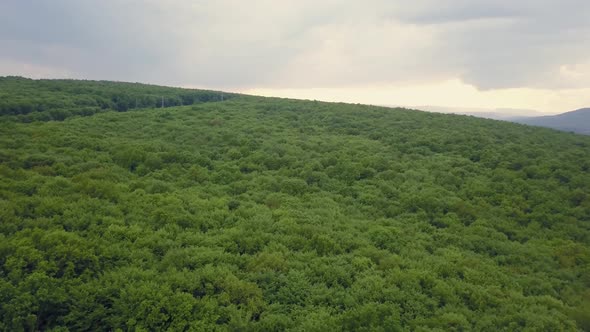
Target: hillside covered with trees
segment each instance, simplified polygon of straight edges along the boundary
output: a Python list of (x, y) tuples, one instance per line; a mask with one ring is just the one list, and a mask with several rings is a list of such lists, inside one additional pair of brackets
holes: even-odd
[(99, 81), (67, 80), (35, 80), (19, 77), (0, 77), (0, 121), (4, 120), (26, 122), (55, 120), (60, 121), (72, 116), (89, 116), (99, 112), (114, 110), (121, 112), (133, 109), (191, 105), (204, 102), (217, 101), (233, 98), (237, 94), (229, 94), (216, 91), (182, 89), (134, 83)]
[[(295, 331), (565, 331), (590, 330), (590, 137), (498, 121), (371, 106), (242, 96), (220, 101), (217, 93), (120, 83), (34, 80), (2, 78), (0, 136), (0, 331), (46, 330)], [(163, 92), (189, 106), (154, 108)], [(147, 96), (137, 110), (133, 110), (134, 96)], [(116, 94), (127, 97), (125, 104), (112, 101)], [(74, 116), (89, 107), (93, 116)], [(68, 116), (53, 116), (63, 110)]]

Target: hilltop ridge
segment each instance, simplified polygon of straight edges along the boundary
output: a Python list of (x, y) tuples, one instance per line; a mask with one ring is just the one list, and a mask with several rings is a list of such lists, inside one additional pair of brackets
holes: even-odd
[(537, 126), (546, 127), (565, 131), (569, 131), (587, 135), (590, 135), (590, 108), (584, 108), (552, 116), (547, 116), (515, 119), (514, 122)]
[(113, 110), (121, 112), (134, 109), (178, 106), (225, 100), (235, 97), (239, 94), (217, 91), (177, 88), (137, 83), (83, 80), (55, 79), (43, 79), (35, 80), (22, 77), (10, 76), (0, 78), (0, 121), (8, 118), (22, 122), (62, 120), (72, 116), (87, 116), (109, 110)]

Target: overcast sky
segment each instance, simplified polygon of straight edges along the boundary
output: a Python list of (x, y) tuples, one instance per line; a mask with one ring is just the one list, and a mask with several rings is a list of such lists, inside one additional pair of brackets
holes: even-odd
[(325, 100), (408, 106), (431, 105), (450, 107), (527, 109), (557, 113), (590, 106), (590, 1), (586, 0), (366, 0), (362, 1), (310, 0), (158, 0), (0, 0), (0, 75), (18, 75), (37, 78), (79, 78), (145, 82), (165, 85), (212, 88), (258, 94)]

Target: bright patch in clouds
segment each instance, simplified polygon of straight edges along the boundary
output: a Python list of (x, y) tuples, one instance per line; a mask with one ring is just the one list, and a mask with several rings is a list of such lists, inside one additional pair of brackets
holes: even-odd
[(437, 83), (409, 85), (392, 85), (328, 88), (298, 89), (282, 89), (264, 88), (246, 89), (241, 91), (242, 93), (266, 96), (271, 96), (339, 102), (362, 103), (381, 105), (412, 107), (419, 107), (429, 105), (433, 105), (450, 108), (458, 107), (480, 109), (530, 109), (548, 113), (561, 113), (590, 105), (590, 88), (557, 90), (526, 88), (499, 89), (482, 91), (457, 79), (453, 79)]

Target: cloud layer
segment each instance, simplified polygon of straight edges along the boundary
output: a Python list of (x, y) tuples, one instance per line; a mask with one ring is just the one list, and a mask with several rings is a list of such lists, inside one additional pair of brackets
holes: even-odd
[(151, 82), (165, 84), (242, 89), (257, 87), (290, 88), (328, 88), (382, 85), (427, 84), (456, 78), (481, 90), (514, 88), (563, 89), (590, 88), (590, 2), (583, 0), (487, 0), (466, 0), (360, 1), (330, 0), (320, 1), (300, 0), (296, 1), (180, 0), (161, 1), (117, 0), (94, 1), (64, 0), (43, 1), (23, 0), (3, 0), (0, 6), (0, 74), (53, 75), (84, 78)]

